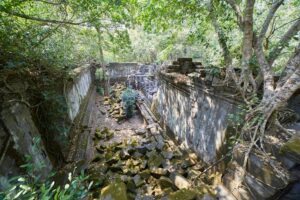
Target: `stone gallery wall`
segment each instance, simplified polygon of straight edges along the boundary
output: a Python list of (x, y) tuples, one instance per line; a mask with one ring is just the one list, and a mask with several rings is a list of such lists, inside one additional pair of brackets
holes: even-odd
[[(180, 58), (171, 65), (160, 71), (158, 78), (159, 82), (159, 87), (151, 108), (158, 117), (161, 124), (165, 125), (167, 132), (171, 133), (175, 138), (183, 147), (194, 150), (203, 161), (209, 164), (213, 163), (218, 160), (219, 155), (226, 153), (223, 150), (226, 145), (230, 127), (229, 118), (229, 114), (233, 114), (238, 112), (239, 108), (243, 103), (236, 93), (234, 86), (222, 86), (220, 79), (225, 76), (221, 68), (218, 77), (214, 77), (199, 63), (195, 63), (189, 58)], [(264, 146), (265, 153), (253, 149), (250, 154), (245, 170), (245, 176), (243, 177), (243, 167), (245, 155), (250, 145), (246, 142), (234, 146), (231, 160), (222, 176), (222, 182), (225, 187), (221, 185), (217, 188), (217, 195), (220, 199), (224, 199), (224, 193), (227, 199), (245, 199), (249, 200), (254, 199), (299, 199), (300, 171), (300, 155), (299, 150), (300, 138), (299, 133), (294, 135), (287, 140), (273, 130), (265, 135)], [(299, 91), (289, 101), (287, 107), (299, 114)], [(294, 125), (294, 129), (298, 130), (299, 119)]]
[[(82, 159), (86, 156), (86, 152), (87, 146), (83, 146), (78, 144), (86, 144), (92, 140), (88, 137), (90, 131), (79, 132), (78, 130), (83, 130), (79, 127), (90, 127), (93, 122), (93, 115), (97, 112), (93, 112), (95, 101), (95, 90), (93, 86), (92, 69), (88, 64), (87, 65), (77, 68), (70, 72), (70, 78), (67, 83), (62, 85), (58, 90), (64, 98), (63, 102), (68, 105), (54, 104), (62, 108), (50, 108), (55, 111), (62, 110), (59, 114), (63, 120), (59, 119), (50, 118), (45, 122), (48, 127), (54, 126), (58, 126), (62, 124), (66, 127), (63, 131), (49, 131), (47, 136), (43, 130), (39, 130), (40, 126), (36, 123), (29, 107), (23, 103), (17, 102), (8, 106), (2, 106), (0, 116), (0, 179), (4, 180), (15, 175), (22, 173), (20, 166), (28, 162), (32, 164), (35, 173), (45, 178), (50, 171), (59, 164), (60, 165), (67, 160), (70, 162)], [(63, 154), (57, 157), (52, 155), (52, 151), (58, 155), (61, 151)], [(44, 106), (52, 106), (51, 101), (50, 103)], [(70, 140), (76, 138), (76, 142)], [(76, 135), (80, 135), (79, 139)], [(83, 150), (77, 148), (85, 148)]]
[(68, 114), (71, 121), (73, 121), (79, 112), (80, 106), (82, 102), (86, 96), (91, 86), (92, 82), (92, 74), (91, 69), (88, 64), (84, 66), (75, 69), (71, 72), (75, 78), (74, 79), (66, 93), (66, 98), (68, 106)]
[(203, 81), (194, 79), (180, 74), (172, 73), (173, 74), (161, 72), (159, 76), (159, 88), (153, 103), (155, 111), (160, 117), (160, 122), (166, 125), (167, 129), (171, 131), (175, 138), (186, 147), (194, 150), (204, 162), (211, 163), (216, 160), (218, 152), (222, 147), (225, 141), (226, 132), (228, 125), (228, 114), (234, 114), (238, 109), (238, 103), (235, 99), (233, 92), (227, 91), (229, 89), (212, 87)]
[(126, 84), (126, 85), (143, 92), (148, 101), (152, 101), (153, 96), (156, 92), (158, 87), (158, 83), (156, 78), (155, 77), (157, 69), (157, 66), (154, 64), (150, 64), (128, 63), (111, 63), (107, 66), (107, 70), (109, 79), (109, 84), (112, 85), (117, 82), (122, 82)]
[(49, 172), (51, 171), (52, 167), (50, 160), (46, 151), (39, 132), (31, 116), (29, 109), (25, 105), (18, 103), (13, 105), (2, 110), (1, 115), (2, 120), (0, 124), (1, 155), (0, 166), (0, 177), (10, 177), (19, 173), (21, 169), (18, 167), (26, 161), (32, 164), (33, 168), (33, 173), (42, 177), (46, 177)]
[(107, 67), (107, 69), (108, 75), (111, 80), (114, 79), (131, 76), (137, 72), (139, 68), (139, 64), (137, 63), (109, 63)]

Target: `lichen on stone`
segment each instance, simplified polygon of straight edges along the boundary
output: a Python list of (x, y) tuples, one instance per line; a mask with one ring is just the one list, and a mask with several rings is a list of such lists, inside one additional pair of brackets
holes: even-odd
[(284, 154), (290, 152), (290, 153), (294, 153), (300, 155), (300, 137), (295, 136), (295, 137), (292, 138), (281, 147), (280, 152), (280, 153)]
[(126, 184), (121, 181), (115, 181), (102, 189), (101, 192), (100, 200), (127, 200), (128, 198), (127, 199)]

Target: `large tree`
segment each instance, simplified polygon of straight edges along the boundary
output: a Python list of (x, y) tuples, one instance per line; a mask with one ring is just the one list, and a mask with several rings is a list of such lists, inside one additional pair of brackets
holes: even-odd
[[(162, 1), (152, 0), (147, 2), (144, 17), (149, 20), (145, 25), (148, 29), (150, 24), (155, 27), (171, 28), (179, 25), (183, 26), (188, 24), (192, 30), (196, 23), (197, 29), (201, 34), (207, 34), (208, 24), (215, 30), (216, 39), (222, 51), (223, 59), (223, 64), (226, 68), (227, 73), (223, 84), (234, 84), (243, 98), (249, 109), (245, 119), (245, 123), (242, 129), (242, 138), (250, 141), (250, 146), (245, 158), (245, 166), (250, 152), (254, 146), (263, 150), (265, 132), (269, 126), (274, 126), (284, 132), (286, 138), (290, 133), (279, 122), (277, 118), (277, 114), (280, 109), (285, 106), (288, 100), (300, 87), (300, 45), (299, 41), (300, 19), (300, 3), (296, 0), (287, 1), (281, 0), (272, 0), (268, 1), (256, 0), (224, 0), (192, 1), (166, 0)], [(213, 36), (208, 39), (213, 41)], [(193, 32), (190, 34), (197, 34), (197, 32)]]

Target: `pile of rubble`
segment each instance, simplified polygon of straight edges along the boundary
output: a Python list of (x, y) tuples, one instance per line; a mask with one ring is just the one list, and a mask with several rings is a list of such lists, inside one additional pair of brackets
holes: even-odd
[(168, 73), (172, 73), (174, 72), (182, 74), (187, 74), (198, 71), (203, 68), (202, 63), (200, 62), (193, 62), (192, 58), (178, 58), (177, 61), (173, 61), (172, 65), (167, 66), (166, 72)]
[[(105, 128), (101, 131), (97, 131), (95, 138), (96, 154), (88, 170), (90, 178), (94, 183), (94, 198), (106, 199), (110, 196), (113, 200), (142, 199), (148, 200), (155, 199), (183, 200), (202, 199), (204, 195), (206, 199), (213, 199), (213, 193), (211, 187), (206, 184), (202, 180), (198, 178), (203, 168), (201, 163), (197, 160), (197, 156), (194, 153), (181, 151), (171, 140), (165, 140), (160, 136), (149, 136), (146, 129), (141, 129), (135, 130), (137, 136), (121, 142), (112, 142), (113, 132)], [(210, 179), (205, 181), (215, 182), (215, 176)]]
[(114, 118), (117, 122), (118, 122), (122, 121), (125, 117), (125, 113), (124, 109), (122, 105), (122, 93), (126, 88), (126, 86), (122, 84), (114, 84), (111, 89), (110, 94), (109, 96), (104, 97), (104, 105), (109, 107), (108, 112), (110, 117)]
[[(185, 76), (193, 77), (197, 77), (206, 80), (208, 80), (212, 81), (214, 79), (224, 79), (226, 75), (226, 69), (224, 68), (210, 66), (212, 67), (204, 67), (201, 62), (194, 62), (192, 58), (178, 58), (177, 61), (173, 61), (171, 65), (168, 65), (164, 71), (165, 73), (175, 75), (175, 74)], [(236, 68), (234, 69), (236, 73), (240, 73), (240, 69)]]

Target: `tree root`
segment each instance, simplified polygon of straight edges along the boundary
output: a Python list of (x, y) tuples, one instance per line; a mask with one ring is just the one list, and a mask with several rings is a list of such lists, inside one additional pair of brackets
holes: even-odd
[[(286, 140), (287, 140), (291, 137), (296, 133), (296, 131), (288, 129), (282, 126), (277, 118), (276, 117), (274, 124), (277, 128), (281, 130), (283, 132), (278, 132), (280, 135), (281, 136)], [(287, 135), (282, 134), (284, 133)]]

